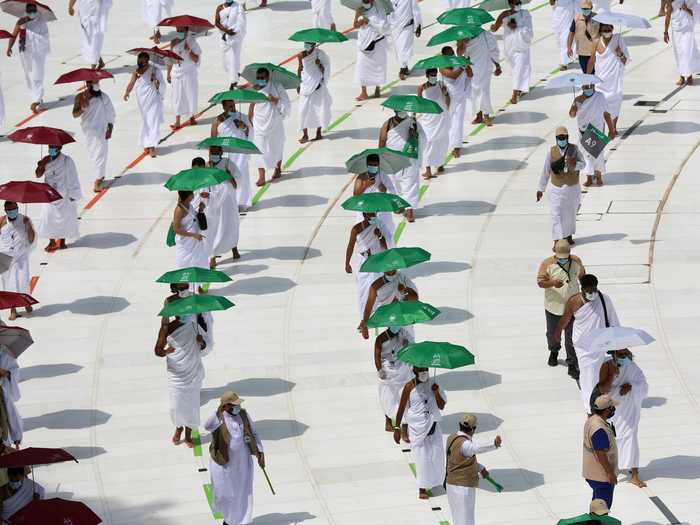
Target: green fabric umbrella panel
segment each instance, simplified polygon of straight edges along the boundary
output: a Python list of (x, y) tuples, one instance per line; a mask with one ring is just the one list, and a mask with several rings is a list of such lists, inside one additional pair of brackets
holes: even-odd
[(174, 300), (166, 305), (159, 313), (158, 315), (162, 317), (180, 316), (191, 315), (205, 312), (229, 309), (235, 305), (226, 298), (221, 296), (197, 294), (183, 298)]
[(286, 89), (296, 89), (300, 83), (300, 79), (297, 75), (282, 67), (271, 63), (253, 63), (246, 66), (241, 74), (241, 76), (251, 83), (255, 83), (257, 73), (258, 69), (266, 69), (270, 74), (270, 81), (279, 84)]
[(604, 525), (622, 525), (622, 522), (619, 520), (610, 516), (600, 516), (592, 514), (583, 514), (576, 517), (562, 519), (557, 522), (557, 525), (571, 525), (585, 523), (592, 521), (600, 523)]
[(341, 205), (344, 210), (355, 211), (368, 213), (389, 212), (398, 212), (410, 207), (409, 203), (399, 196), (391, 193), (375, 192), (370, 193), (365, 193), (353, 196), (348, 199)]
[(367, 149), (349, 158), (346, 162), (346, 167), (349, 172), (358, 174), (367, 173), (367, 157), (374, 154), (379, 156), (380, 162), (380, 171), (386, 174), (391, 174), (396, 173), (410, 166), (410, 157), (401, 152), (387, 148), (375, 148), (371, 149)]
[(360, 272), (372, 272), (381, 273), (410, 267), (423, 262), (429, 261), (432, 255), (422, 248), (414, 247), (401, 247), (399, 248), (392, 248), (376, 254), (370, 255), (360, 268)]
[(450, 67), (450, 68), (465, 67), (471, 64), (470, 60), (462, 56), (437, 55), (419, 61), (413, 66), (412, 70), (419, 70), (436, 69)]
[(449, 10), (439, 15), (437, 19), (439, 23), (453, 25), (474, 25), (478, 26), (495, 20), (485, 9), (473, 7), (473, 8), (466, 7), (464, 8), (458, 8)]
[(479, 26), (471, 25), (466, 25), (462, 26), (457, 26), (451, 27), (433, 36), (426, 45), (433, 46), (475, 37), (484, 32), (484, 29)]
[(383, 102), (382, 106), (398, 111), (404, 111), (414, 113), (420, 113), (439, 114), (443, 112), (442, 108), (434, 101), (413, 95), (393, 95)]
[(388, 327), (405, 326), (423, 322), (427, 322), (435, 318), (440, 314), (440, 310), (429, 304), (418, 301), (399, 301), (379, 307), (369, 319), (366, 324), (369, 328)]
[(194, 191), (206, 187), (217, 185), (230, 179), (230, 175), (225, 171), (214, 168), (191, 168), (193, 169), (184, 170), (173, 176), (166, 182), (165, 187), (171, 191)]
[(168, 272), (159, 277), (156, 282), (163, 283), (200, 283), (223, 282), (228, 282), (232, 280), (228, 275), (220, 271), (212, 270), (199, 267), (189, 267)]
[(246, 89), (235, 89), (233, 90), (226, 91), (215, 94), (209, 101), (211, 103), (220, 103), (224, 101), (230, 100), (241, 103), (267, 102), (267, 97), (263, 94), (257, 91)]
[(198, 144), (198, 149), (207, 149), (212, 146), (218, 146), (222, 148), (224, 152), (238, 154), (260, 154), (261, 152), (253, 142), (243, 139), (232, 137), (211, 137), (204, 140)]
[(325, 43), (337, 43), (344, 42), (348, 40), (346, 36), (339, 32), (323, 28), (313, 28), (297, 31), (288, 38), (292, 41), (302, 42)]
[(398, 359), (419, 368), (437, 368), (452, 369), (475, 364), (475, 357), (464, 347), (445, 342), (423, 341), (425, 342), (415, 343), (407, 346), (398, 352)]

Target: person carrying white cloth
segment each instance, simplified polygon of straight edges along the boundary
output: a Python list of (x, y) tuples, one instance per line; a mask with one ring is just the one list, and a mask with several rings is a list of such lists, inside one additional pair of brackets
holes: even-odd
[[(30, 276), (29, 255), (34, 246), (35, 233), (31, 219), (19, 213), (17, 202), (5, 201), (4, 207), (5, 215), (0, 220), (0, 252), (12, 257), (9, 269), (2, 274), (2, 282), (4, 291), (30, 294)], [(11, 308), (9, 320), (15, 320), (17, 316), (16, 308)], [(28, 305), (25, 309), (28, 314), (32, 311), (32, 307)]]
[(502, 72), (500, 64), (500, 53), (495, 36), (489, 32), (485, 31), (475, 37), (458, 42), (457, 54), (470, 58), (473, 72), (472, 85), (472, 110), (477, 114), (471, 124), (478, 124), (483, 123), (490, 127), (493, 123), (493, 119), (489, 116), (494, 113), (491, 101), (491, 81), (493, 75), (500, 76)]
[(392, 180), (398, 195), (408, 202), (410, 207), (403, 211), (408, 222), (414, 222), (414, 209), (418, 208), (420, 179), (420, 168), (417, 150), (415, 156), (408, 151), (412, 149), (412, 144), (418, 144), (419, 139), (417, 122), (414, 116), (409, 117), (405, 111), (397, 111), (394, 116), (389, 118), (382, 126), (379, 137), (378, 148), (388, 147), (387, 148), (406, 153), (409, 157), (410, 166), (388, 176)]
[[(566, 70), (570, 62), (570, 58), (568, 52), (568, 41), (570, 28), (575, 16), (578, 5), (578, 0), (549, 0), (550, 5), (553, 7), (552, 16), (552, 30), (555, 36), (556, 41), (559, 47), (560, 65), (560, 70)], [(574, 42), (572, 52), (576, 52)]]
[(522, 9), (521, 0), (508, 0), (510, 8), (502, 12), (490, 29), (495, 33), (504, 23), (504, 51), (512, 70), (513, 88), (511, 103), (516, 104), (522, 95), (529, 92), (531, 73), (531, 66), (530, 49), (534, 36), (532, 17), (529, 11)]
[(378, 377), (378, 392), (379, 402), (385, 417), (385, 431), (390, 432), (394, 430), (392, 418), (396, 415), (404, 386), (412, 379), (414, 374), (410, 365), (398, 359), (397, 355), (399, 351), (408, 345), (414, 343), (415, 339), (412, 332), (404, 327), (389, 327), (378, 335), (375, 341), (374, 354), (374, 362)]
[(421, 33), (422, 20), (421, 11), (417, 0), (392, 0), (393, 10), (388, 16), (388, 20), (390, 25), (393, 44), (398, 62), (400, 66), (399, 76), (401, 80), (405, 80), (409, 73), (409, 65), (413, 56), (414, 37), (416, 38), (420, 37)]
[(92, 66), (93, 69), (98, 68), (103, 68), (105, 64), (101, 56), (107, 25), (107, 20), (109, 12), (112, 6), (112, 0), (69, 0), (68, 10), (70, 16), (74, 16), (76, 3), (82, 32), (82, 56), (84, 61)]
[(370, 285), (362, 314), (362, 319), (358, 327), (358, 329), (365, 340), (369, 338), (368, 328), (366, 323), (373, 313), (381, 306), (399, 301), (412, 300), (419, 300), (417, 288), (413, 281), (404, 274), (397, 270), (392, 270), (385, 272)]
[(225, 71), (229, 74), (230, 85), (229, 89), (235, 88), (239, 80), (241, 69), (241, 52), (242, 46), (247, 30), (247, 16), (245, 8), (245, 2), (240, 0), (225, 0), (225, 2), (217, 7), (215, 14), (215, 25), (221, 32), (221, 46), (223, 50), (223, 63)]
[(313, 27), (329, 29), (336, 32), (336, 25), (332, 17), (331, 4), (331, 0), (310, 0), (311, 6), (311, 10), (313, 17)]
[[(675, 61), (680, 77), (676, 84), (680, 86), (685, 84), (693, 85), (693, 74), (700, 71), (700, 55), (695, 37), (695, 25), (700, 15), (700, 7), (696, 0), (666, 0), (666, 11), (664, 35), (664, 43), (672, 42)], [(672, 34), (669, 40), (669, 26), (672, 30)]]
[[(238, 111), (233, 100), (222, 100), (223, 112), (213, 119), (210, 137), (231, 137), (244, 140), (251, 140), (250, 134), (252, 130), (252, 125), (248, 116)], [(224, 153), (224, 157), (229, 159), (235, 164), (237, 169), (234, 175), (236, 182), (236, 197), (240, 211), (246, 211), (252, 205), (252, 195), (249, 168), (248, 154), (240, 153)]]
[(603, 81), (596, 85), (596, 89), (604, 95), (608, 106), (608, 110), (616, 127), (624, 94), (624, 71), (630, 57), (626, 43), (620, 34), (613, 34), (613, 26), (605, 24), (600, 24), (600, 36), (594, 44), (594, 53), (589, 61), (588, 70), (589, 75), (595, 69), (595, 75)]
[(160, 125), (164, 122), (163, 109), (163, 100), (166, 88), (162, 73), (158, 68), (149, 64), (150, 58), (148, 53), (142, 51), (137, 58), (137, 68), (133, 73), (124, 95), (124, 100), (127, 101), (132, 90), (136, 89), (138, 104), (142, 120), (140, 131), (140, 143), (146, 153), (152, 157), (156, 156), (155, 148), (158, 144), (160, 139)]
[(355, 75), (356, 83), (361, 84), (361, 93), (356, 97), (357, 101), (367, 100), (369, 96), (367, 90), (368, 86), (375, 86), (374, 97), (380, 97), (381, 87), (387, 80), (387, 41), (386, 36), (391, 29), (384, 8), (373, 0), (364, 0), (362, 7), (356, 11), (353, 26), (358, 29), (357, 38), (357, 55)]
[(171, 41), (171, 50), (183, 59), (174, 64), (170, 62), (167, 68), (167, 81), (172, 84), (172, 109), (176, 116), (174, 124), (171, 125), (171, 129), (176, 130), (181, 127), (181, 117), (189, 115), (189, 125), (196, 125), (195, 115), (197, 111), (198, 97), (198, 70), (201, 63), (201, 48), (196, 41), (194, 34), (186, 27), (177, 27), (177, 37)]
[(429, 113), (422, 113), (417, 116), (420, 150), (420, 162), (426, 168), (422, 178), (427, 180), (436, 177), (432, 172), (431, 167), (436, 167), (438, 174), (444, 172), (444, 165), (449, 147), (450, 119), (449, 107), (451, 102), (449, 93), (444, 83), (438, 80), (438, 70), (433, 68), (426, 70), (427, 81), (419, 85), (417, 96), (432, 101), (440, 106), (442, 112), (437, 114)]
[(303, 131), (299, 142), (303, 144), (309, 141), (308, 129), (316, 129), (316, 135), (314, 140), (322, 140), (322, 128), (326, 128), (330, 125), (332, 99), (328, 87), (328, 80), (331, 76), (331, 66), (329, 56), (314, 43), (308, 42), (304, 44), (304, 49), (298, 56), (298, 74), (302, 80), (298, 89), (299, 97), (299, 128)]

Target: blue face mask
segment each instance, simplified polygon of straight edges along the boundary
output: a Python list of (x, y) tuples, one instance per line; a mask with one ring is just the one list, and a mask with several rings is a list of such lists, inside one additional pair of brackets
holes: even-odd
[(616, 358), (616, 362), (618, 366), (618, 367), (622, 367), (632, 361), (631, 360), (629, 357), (622, 357), (620, 358)]
[(304, 50), (307, 52), (309, 52), (314, 49), (314, 45), (311, 43), (307, 43), (309, 42), (305, 43), (304, 44)]
[(217, 154), (211, 154), (210, 156), (210, 160), (213, 164), (217, 164), (222, 160), (222, 156)]
[(181, 40), (185, 38), (187, 33), (178, 31), (174, 33), (174, 37)]
[(12, 221), (13, 220), (15, 220), (18, 216), (18, 209), (11, 209), (6, 211), (7, 218)]
[(557, 262), (561, 265), (565, 265), (569, 262), (569, 258), (557, 258)]
[(48, 155), (52, 157), (53, 158), (57, 157), (59, 152), (58, 149), (58, 148), (53, 147), (49, 147), (48, 150)]
[(568, 139), (557, 139), (557, 141), (556, 141), (558, 146), (563, 149), (564, 148), (568, 145)]
[(399, 333), (401, 329), (401, 327), (388, 327), (388, 329), (390, 333), (395, 335)]
[(376, 217), (371, 217), (368, 222), (370, 223), (368, 224), (375, 226), (379, 224), (379, 220), (378, 217), (374, 216)]
[(265, 79), (256, 79), (255, 81), (256, 85), (260, 86), (261, 87), (265, 87), (267, 84), (267, 80)]
[(232, 5), (235, 2), (232, 0), (225, 0), (225, 4), (228, 6)]
[(590, 88), (589, 89), (585, 89), (583, 90), (583, 94), (587, 97), (592, 97), (594, 93), (594, 89)]
[(38, 14), (37, 12), (30, 12), (25, 15), (31, 20), (37, 19), (36, 18)]
[(240, 414), (241, 408), (239, 405), (234, 405), (232, 408), (231, 412), (233, 415), (237, 415)]
[(367, 169), (367, 173), (371, 175), (377, 175), (379, 172), (379, 167), (377, 166), (368, 166)]
[(583, 16), (585, 17), (589, 17), (592, 13), (592, 9), (591, 9), (586, 8), (581, 10)]
[(429, 84), (434, 85), (437, 83), (437, 76), (432, 76), (432, 75), (427, 77), (428, 81)]

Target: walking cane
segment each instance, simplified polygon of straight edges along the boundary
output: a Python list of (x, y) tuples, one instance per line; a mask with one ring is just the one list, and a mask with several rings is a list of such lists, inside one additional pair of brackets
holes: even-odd
[(264, 474), (269, 487), (273, 495), (276, 495), (275, 491), (271, 483), (271, 481), (266, 471), (265, 467), (260, 467), (262, 470)]

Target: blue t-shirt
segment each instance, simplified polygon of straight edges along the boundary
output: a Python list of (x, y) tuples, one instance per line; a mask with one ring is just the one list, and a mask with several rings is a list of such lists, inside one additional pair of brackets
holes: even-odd
[(607, 434), (605, 430), (601, 428), (594, 433), (591, 438), (592, 446), (593, 450), (608, 450), (610, 447), (610, 442)]

